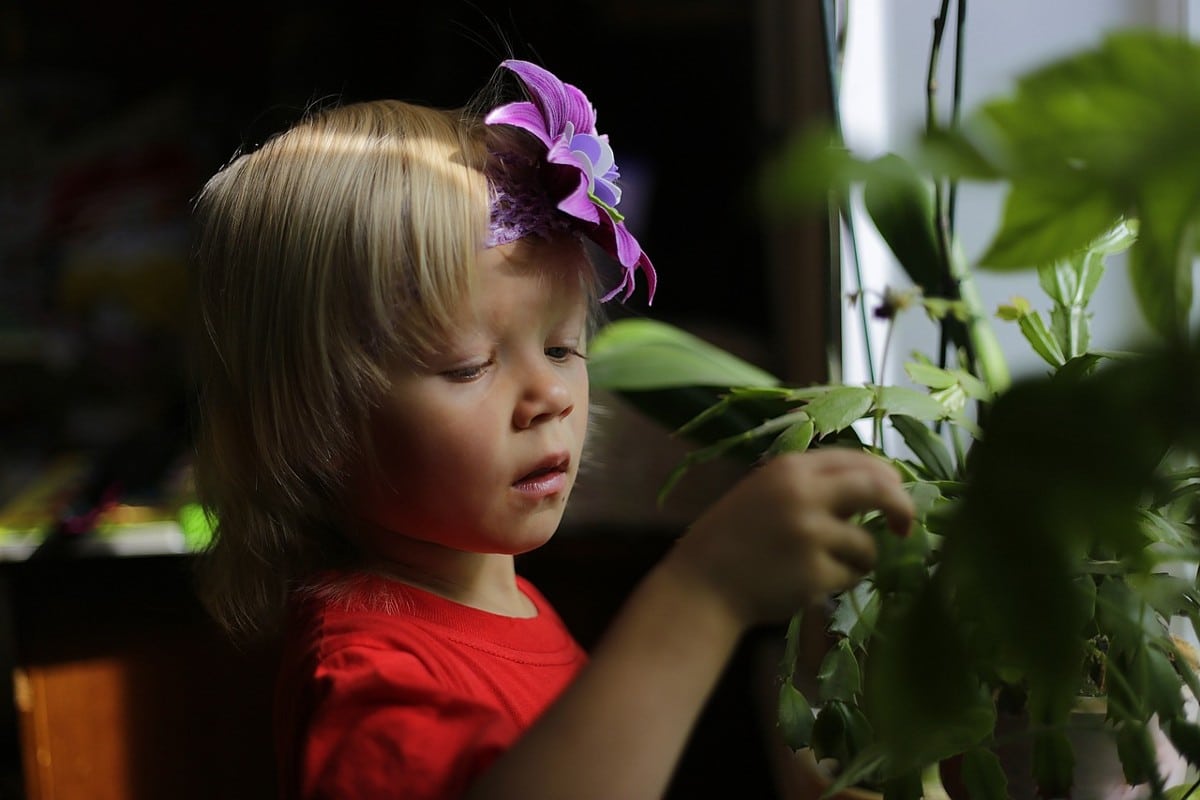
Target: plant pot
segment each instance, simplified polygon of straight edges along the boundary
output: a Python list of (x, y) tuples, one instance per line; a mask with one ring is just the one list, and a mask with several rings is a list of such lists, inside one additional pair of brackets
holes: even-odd
[[(1104, 697), (1080, 697), (1071, 715), (1068, 735), (1075, 757), (1071, 800), (1139, 800), (1150, 795), (1149, 784), (1130, 786), (1125, 780), (1112, 731), (1106, 728), (1105, 715), (1108, 703)], [(1032, 755), (1028, 737), (1023, 735), (1026, 720), (1022, 717), (1002, 714), (997, 723), (997, 739), (1002, 742), (1010, 740), (996, 750), (1008, 780), (1009, 797), (1013, 800), (1033, 800), (1038, 796), (1032, 776)], [(1185, 780), (1187, 763), (1172, 746), (1158, 725), (1156, 719), (1151, 719), (1150, 730), (1155, 744), (1159, 771), (1167, 787), (1178, 785)]]
[[(1072, 713), (1068, 735), (1076, 759), (1071, 800), (1139, 800), (1150, 796), (1148, 784), (1132, 786), (1126, 783), (1111, 731), (1105, 728), (1106, 702), (1105, 698), (1081, 697)], [(996, 750), (1008, 782), (1008, 794), (1011, 800), (1039, 800), (1032, 776), (1031, 752), (1024, 718), (1016, 715), (1001, 715), (997, 725), (997, 739), (1009, 742)], [(786, 768), (781, 772), (780, 800), (817, 800), (834, 782), (831, 773), (816, 761), (808, 748), (793, 753), (783, 746)], [(1186, 779), (1187, 762), (1171, 745), (1154, 719), (1150, 727), (1158, 758), (1158, 768), (1167, 788), (1178, 785)], [(835, 800), (882, 800), (882, 793), (857, 787), (850, 787), (831, 796)], [(965, 798), (966, 794), (959, 781), (955, 764), (950, 764), (950, 774), (943, 773), (950, 797)]]

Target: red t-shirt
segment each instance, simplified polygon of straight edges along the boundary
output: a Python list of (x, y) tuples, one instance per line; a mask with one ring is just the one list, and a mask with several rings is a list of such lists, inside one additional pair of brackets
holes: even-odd
[(281, 796), (284, 800), (429, 799), (455, 798), (528, 728), (581, 668), (587, 658), (548, 603), (528, 582), (518, 578), (520, 588), (536, 605), (538, 616), (526, 619), (504, 617), (468, 607), (401, 583), (370, 575), (343, 576), (301, 596), (293, 603), (276, 691), (276, 740)]

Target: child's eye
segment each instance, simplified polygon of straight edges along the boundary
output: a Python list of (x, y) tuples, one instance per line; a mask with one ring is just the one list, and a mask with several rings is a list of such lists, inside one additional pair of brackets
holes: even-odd
[(491, 366), (492, 362), (490, 361), (447, 370), (440, 373), (442, 377), (454, 382), (469, 382), (477, 379), (483, 376), (487, 369)]
[(567, 360), (572, 356), (577, 356), (581, 358), (587, 358), (584, 354), (574, 347), (558, 346), (560, 347), (550, 347), (546, 348), (545, 352), (548, 358), (555, 361), (562, 362)]

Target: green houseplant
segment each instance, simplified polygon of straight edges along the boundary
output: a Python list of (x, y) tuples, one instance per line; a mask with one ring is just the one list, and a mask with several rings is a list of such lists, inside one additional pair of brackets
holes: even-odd
[[(919, 797), (936, 780), (939, 763), (956, 758), (971, 798), (1005, 797), (1008, 783), (996, 752), (1015, 739), (1029, 745), (1032, 775), (1043, 797), (1067, 796), (1072, 780), (1071, 712), (1081, 695), (1105, 697), (1105, 729), (1114, 739), (1126, 780), (1162, 797), (1168, 788), (1156, 762), (1152, 734), (1158, 725), (1191, 766), (1200, 766), (1200, 729), (1185, 711), (1184, 698), (1200, 691), (1186, 648), (1167, 626), (1175, 617), (1196, 620), (1200, 594), (1185, 568), (1200, 560), (1194, 521), (1200, 473), (1193, 465), (1200, 445), (1200, 352), (1189, 328), (1193, 232), (1200, 221), (1200, 48), (1173, 36), (1126, 32), (1023, 77), (1013, 95), (986, 104), (960, 128), (931, 126), (916, 153), (863, 161), (821, 137), (807, 137), (772, 165), (768, 197), (776, 209), (861, 184), (870, 217), (912, 279), (912, 286), (885, 292), (880, 317), (920, 307), (935, 321), (938, 350), (904, 365), (912, 385), (787, 386), (676, 329), (643, 321), (617, 322), (599, 334), (590, 353), (593, 382), (622, 394), (698, 444), (666, 486), (697, 462), (730, 455), (754, 459), (816, 447), (853, 446), (888, 456), (904, 474), (920, 512), (912, 536), (898, 540), (868, 517), (881, 552), (876, 570), (855, 589), (836, 598), (828, 623), (833, 641), (817, 675), (817, 697), (805, 696), (792, 681), (799, 617), (789, 630), (778, 717), (787, 741), (841, 764), (835, 788), (866, 782), (890, 797)], [(1010, 385), (987, 318), (970, 287), (970, 269), (947, 223), (946, 200), (958, 179), (1003, 182), (1009, 191), (1000, 228), (977, 267), (1035, 270), (1052, 306), (1049, 321), (1019, 297), (1000, 311), (1051, 366), (1047, 374)], [(1089, 351), (1088, 302), (1108, 256), (1125, 248), (1137, 304), (1159, 341), (1119, 354)], [(997, 720), (1019, 710), (1021, 723), (1002, 732)]]

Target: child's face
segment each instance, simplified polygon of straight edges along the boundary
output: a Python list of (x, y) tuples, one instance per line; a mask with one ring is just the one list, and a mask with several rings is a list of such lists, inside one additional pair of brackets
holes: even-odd
[(352, 511), (376, 527), (366, 546), (385, 559), (389, 550), (410, 538), (468, 552), (517, 554), (544, 544), (557, 529), (578, 470), (588, 418), (588, 380), (584, 358), (587, 305), (579, 270), (589, 269), (580, 244), (571, 238), (552, 242), (525, 240), (482, 252), (472, 307), (461, 309), (457, 331), (425, 369), (405, 365), (393, 371), (391, 390), (373, 420), (373, 433), (383, 477), (376, 480), (355, 476), (351, 490)]

